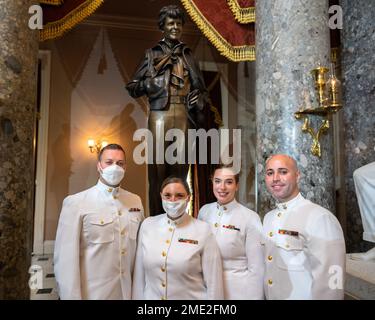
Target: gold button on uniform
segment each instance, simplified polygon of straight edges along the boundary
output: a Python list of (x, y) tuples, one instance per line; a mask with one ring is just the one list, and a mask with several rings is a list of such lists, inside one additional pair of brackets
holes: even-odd
[(126, 233), (124, 228), (121, 232), (121, 235), (124, 236), (125, 236)]
[(272, 285), (273, 283), (272, 279), (269, 279), (268, 282), (269, 285)]
[(168, 244), (170, 244), (170, 240), (167, 239), (166, 242)]
[(122, 249), (121, 252), (122, 255), (125, 255), (126, 254), (126, 250), (124, 249)]
[(112, 192), (113, 190), (113, 188), (108, 188), (108, 192)]
[(166, 252), (164, 250), (162, 253), (163, 258), (164, 257), (166, 256)]
[(165, 297), (161, 297), (161, 300), (166, 300), (166, 298)]
[(162, 287), (166, 287), (166, 286), (165, 282), (162, 282), (161, 286), (162, 284)]
[(273, 259), (273, 258), (270, 254), (268, 257), (269, 262), (270, 261), (274, 260)]
[(279, 217), (281, 217), (282, 213), (280, 212), (276, 215)]
[(271, 232), (273, 231), (269, 232), (269, 237), (272, 237), (273, 236), (273, 232)]
[(161, 267), (161, 271), (164, 272), (167, 270), (163, 267)]
[(172, 226), (171, 228), (170, 226), (169, 231), (172, 232), (173, 230)]
[(218, 223), (216, 223), (213, 225), (217, 228), (218, 227)]
[(102, 224), (103, 226), (104, 222), (103, 219), (102, 221), (101, 219), (100, 224)]
[(122, 215), (121, 211), (118, 211), (118, 216), (122, 216)]
[(285, 247), (288, 248), (290, 247), (289, 244), (285, 244)]

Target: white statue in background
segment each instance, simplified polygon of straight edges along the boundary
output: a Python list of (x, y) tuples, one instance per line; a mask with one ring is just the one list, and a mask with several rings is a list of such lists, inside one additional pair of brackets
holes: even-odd
[[(375, 162), (366, 165), (355, 170), (353, 174), (355, 188), (359, 206), (364, 230), (363, 235), (363, 239), (367, 241), (375, 243)], [(350, 258), (354, 260), (362, 260), (366, 261), (375, 260), (375, 247), (364, 253), (359, 253), (351, 254)]]

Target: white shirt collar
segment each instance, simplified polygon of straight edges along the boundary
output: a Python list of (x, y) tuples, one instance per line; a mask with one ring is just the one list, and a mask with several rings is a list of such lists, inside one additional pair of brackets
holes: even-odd
[(118, 195), (120, 188), (120, 186), (116, 187), (111, 187), (105, 184), (99, 179), (96, 186), (97, 186), (98, 189), (102, 191), (105, 195), (109, 196), (113, 196), (114, 197)]
[(281, 203), (277, 203), (276, 205), (279, 210), (287, 210), (292, 208), (296, 205), (302, 200), (305, 198), (300, 194), (302, 193), (298, 193), (298, 195), (292, 199), (286, 202)]
[(166, 222), (168, 225), (175, 226), (179, 226), (188, 221), (189, 217), (190, 217), (188, 213), (185, 212), (182, 216), (175, 220), (170, 219), (166, 213), (165, 216)]
[(235, 208), (237, 204), (237, 203), (236, 199), (233, 199), (232, 201), (224, 205), (220, 205), (217, 201), (216, 205), (217, 209), (218, 209), (222, 212), (227, 212)]

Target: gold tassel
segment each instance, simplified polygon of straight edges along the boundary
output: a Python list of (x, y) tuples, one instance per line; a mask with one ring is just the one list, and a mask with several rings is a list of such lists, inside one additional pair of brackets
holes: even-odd
[(67, 16), (57, 21), (51, 22), (46, 24), (40, 32), (39, 37), (40, 41), (43, 41), (56, 38), (62, 35), (68, 30), (69, 30), (93, 13), (103, 2), (105, 0), (89, 0), (84, 2), (78, 7), (70, 12)]
[(59, 5), (63, 4), (64, 0), (39, 0), (39, 3), (43, 4), (52, 5)]
[(239, 22), (243, 24), (245, 24), (255, 22), (256, 18), (255, 17), (255, 7), (250, 7), (244, 8), (240, 7), (237, 0), (227, 0), (229, 6), (234, 15), (235, 19)]
[(181, 2), (192, 19), (210, 42), (217, 48), (221, 55), (225, 56), (225, 57), (234, 62), (247, 61), (255, 61), (255, 46), (253, 45), (233, 46), (226, 41), (215, 29), (204, 17), (199, 11), (197, 7), (189, 0), (181, 0)]

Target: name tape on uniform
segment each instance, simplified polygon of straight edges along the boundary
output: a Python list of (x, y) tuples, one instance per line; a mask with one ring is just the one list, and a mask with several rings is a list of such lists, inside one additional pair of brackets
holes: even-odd
[(279, 229), (278, 233), (281, 234), (286, 235), (297, 236), (300, 234), (296, 231), (293, 231), (281, 229)]
[(178, 241), (183, 243), (196, 244), (197, 246), (198, 242), (199, 241), (195, 240), (189, 239), (179, 238)]
[(238, 228), (233, 225), (223, 225), (223, 228), (225, 228), (233, 230), (240, 231), (240, 228)]

